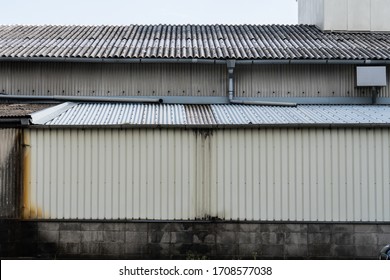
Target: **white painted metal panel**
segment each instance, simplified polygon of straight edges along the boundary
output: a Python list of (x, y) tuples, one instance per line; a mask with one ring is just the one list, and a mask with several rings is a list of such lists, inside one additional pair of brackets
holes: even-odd
[(302, 221), (390, 221), (390, 212), (387, 207), (390, 200), (390, 178), (388, 170), (390, 165), (390, 130), (386, 128), (301, 128), (186, 130), (182, 129), (36, 129), (27, 131), (31, 153), (31, 176), (25, 188), (29, 211), (25, 218), (66, 219), (199, 219), (212, 217), (225, 220)]

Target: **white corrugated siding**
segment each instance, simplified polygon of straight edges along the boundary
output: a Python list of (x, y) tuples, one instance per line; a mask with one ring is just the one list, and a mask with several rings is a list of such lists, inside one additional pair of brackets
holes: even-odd
[(0, 92), (12, 95), (45, 95), (50, 96), (54, 95), (77, 96), (226, 96), (226, 65), (190, 64), (179, 63), (175, 64), (151, 64), (79, 63), (50, 63), (0, 62)]
[[(235, 86), (235, 93), (237, 97), (272, 97), (277, 98), (284, 97), (288, 98), (295, 97), (305, 98), (310, 97), (371, 97), (371, 89), (363, 87), (356, 87), (356, 65), (238, 65), (235, 72), (236, 81)], [(379, 97), (390, 97), (390, 91), (389, 87), (380, 87)], [(390, 72), (387, 68), (387, 84), (390, 85)]]
[(31, 185), (24, 188), (29, 190), (30, 212), (29, 218), (142, 219), (189, 219), (213, 217), (230, 220), (305, 221), (390, 221), (388, 206), (390, 199), (390, 179), (389, 175), (390, 161), (390, 132), (389, 128), (365, 129), (278, 128), (270, 129), (185, 130), (179, 129), (88, 129), (84, 130), (52, 129), (31, 130)]

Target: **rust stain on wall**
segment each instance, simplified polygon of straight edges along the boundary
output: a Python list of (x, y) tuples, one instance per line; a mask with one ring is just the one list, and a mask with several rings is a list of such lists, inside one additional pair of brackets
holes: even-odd
[(30, 203), (31, 199), (30, 198), (30, 192), (31, 164), (31, 151), (30, 138), (30, 134), (28, 131), (24, 131), (23, 136), (23, 180), (22, 203), (22, 218), (25, 219), (31, 218), (31, 207)]

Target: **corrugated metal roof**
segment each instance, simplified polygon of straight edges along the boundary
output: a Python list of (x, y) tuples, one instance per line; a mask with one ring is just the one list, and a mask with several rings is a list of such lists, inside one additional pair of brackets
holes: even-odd
[(32, 26), (16, 25), (10, 26), (2, 25), (0, 29), (0, 57), (21, 58), (39, 57), (56, 58), (193, 58), (216, 59), (370, 59), (377, 60), (390, 59), (390, 33), (324, 33), (315, 26), (307, 25), (140, 25), (118, 26)]
[(35, 112), (54, 106), (53, 104), (0, 104), (0, 118), (4, 118), (27, 117), (32, 113)]
[(338, 124), (342, 125), (375, 124), (390, 124), (390, 106), (378, 105), (305, 105), (300, 105), (296, 107), (282, 107), (238, 105), (179, 105), (157, 104), (131, 104), (91, 103), (75, 103), (74, 106), (58, 106), (58, 115), (53, 114), (53, 108), (47, 110), (47, 114), (53, 117), (49, 120), (44, 117), (45, 111), (40, 112), (40, 118), (33, 118), (32, 123), (55, 126), (68, 126), (135, 125), (165, 125), (172, 126), (195, 125), (218, 125), (222, 126), (259, 125), (309, 125)]

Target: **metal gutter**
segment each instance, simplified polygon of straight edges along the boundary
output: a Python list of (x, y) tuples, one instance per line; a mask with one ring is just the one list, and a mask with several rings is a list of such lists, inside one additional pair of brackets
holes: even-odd
[(19, 118), (14, 117), (10, 118), (0, 118), (0, 127), (13, 127), (15, 126), (20, 127), (25, 127), (29, 125), (30, 123), (30, 118), (23, 117)]
[[(251, 97), (235, 97), (234, 100), (236, 104), (256, 104), (261, 105), (274, 103), (278, 104), (283, 103), (296, 103), (299, 105), (372, 105), (372, 97), (263, 97), (259, 98)], [(162, 104), (192, 104), (196, 105), (221, 104), (230, 104), (231, 102), (227, 96), (153, 96), (153, 99), (163, 100)], [(65, 100), (53, 100), (51, 96), (21, 95), (0, 95), (0, 100), (10, 101), (15, 100), (20, 100), (29, 103), (38, 101), (56, 104), (63, 102), (77, 102), (66, 96), (60, 96)], [(376, 101), (376, 105), (390, 105), (390, 98), (377, 97)], [(118, 97), (99, 96), (99, 101), (102, 98), (107, 98), (111, 102)], [(135, 98), (150, 100), (150, 97), (146, 96), (138, 96)], [(92, 98), (88, 96), (79, 96), (77, 99)]]
[(329, 129), (334, 128), (390, 128), (390, 123), (355, 123), (351, 124), (345, 123), (311, 123), (307, 124), (291, 123), (289, 124), (208, 124), (204, 125), (198, 124), (182, 124), (178, 125), (170, 124), (129, 124), (111, 125), (107, 124), (101, 125), (44, 125), (40, 124), (34, 125), (30, 125), (29, 128), (34, 129), (136, 129), (144, 128), (153, 129), (159, 128), (170, 129), (244, 129), (258, 129), (281, 128), (325, 128)]
[(55, 101), (64, 102), (68, 101), (79, 102), (113, 102), (118, 103), (116, 102), (125, 103), (163, 103), (163, 99), (159, 98), (155, 98), (121, 97), (108, 97), (90, 96), (92, 97), (86, 96), (36, 96), (26, 95), (28, 96), (20, 95), (0, 95), (0, 100), (18, 100), (18, 101), (22, 100), (29, 101)]
[(344, 64), (353, 65), (357, 64), (362, 65), (390, 65), (390, 59), (386, 60), (368, 60), (330, 59), (228, 59), (230, 58), (222, 59), (190, 58), (99, 58), (77, 57), (0, 57), (0, 61), (9, 61), (32, 62), (70, 62), (93, 63), (188, 63), (211, 64), (228, 64), (228, 61), (235, 60), (237, 65), (248, 64), (284, 64), (282, 65), (291, 64)]

